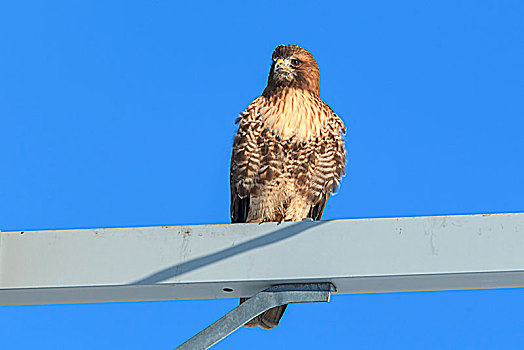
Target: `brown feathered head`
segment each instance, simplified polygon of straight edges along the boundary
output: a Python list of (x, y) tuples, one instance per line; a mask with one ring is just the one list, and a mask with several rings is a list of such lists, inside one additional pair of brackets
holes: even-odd
[(291, 87), (303, 89), (318, 93), (319, 91), (319, 69), (317, 64), (311, 53), (304, 49), (296, 45), (280, 45), (274, 51), (272, 57), (272, 63), (268, 79), (268, 84), (264, 92), (264, 95), (275, 91), (283, 87)]

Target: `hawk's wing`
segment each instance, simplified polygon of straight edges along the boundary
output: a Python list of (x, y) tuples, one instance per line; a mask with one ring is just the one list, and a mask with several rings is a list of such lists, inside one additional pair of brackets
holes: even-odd
[(310, 198), (312, 205), (308, 214), (308, 217), (316, 221), (321, 219), (327, 201), (332, 193), (335, 193), (340, 183), (341, 178), (345, 175), (346, 153), (344, 142), (344, 136), (346, 133), (345, 125), (335, 112), (326, 104), (322, 102), (323, 107), (329, 111), (330, 116), (327, 127), (323, 130), (321, 139), (316, 144), (310, 145), (316, 150), (313, 157), (307, 157), (307, 161), (302, 161), (300, 170), (305, 173), (304, 180), (300, 177), (297, 182), (298, 186), (303, 185), (309, 188)]
[(250, 198), (249, 195), (241, 199), (236, 193), (232, 185), (231, 190), (231, 223), (245, 223), (247, 220), (249, 209)]
[(329, 192), (324, 194), (323, 194), (321, 198), (318, 203), (311, 207), (310, 211), (309, 212), (308, 217), (316, 221), (320, 220), (322, 216), (324, 209), (328, 199), (329, 199), (330, 194)]
[(231, 204), (231, 223), (242, 223), (247, 221), (249, 211), (250, 199), (250, 192), (254, 186), (258, 176), (260, 164), (260, 145), (257, 141), (262, 130), (262, 123), (258, 116), (260, 106), (262, 97), (257, 97), (240, 115), (235, 122), (240, 124), (234, 140), (230, 172)]

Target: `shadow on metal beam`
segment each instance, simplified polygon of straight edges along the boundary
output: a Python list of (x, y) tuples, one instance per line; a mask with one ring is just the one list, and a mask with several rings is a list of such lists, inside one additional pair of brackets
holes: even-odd
[(241, 253), (272, 244), (289, 238), (305, 231), (323, 224), (329, 221), (316, 221), (312, 222), (298, 222), (262, 236), (205, 256), (193, 259), (170, 267), (160, 271), (147, 277), (131, 283), (132, 284), (141, 284), (145, 285), (158, 283), (174, 277), (179, 276), (194, 270)]

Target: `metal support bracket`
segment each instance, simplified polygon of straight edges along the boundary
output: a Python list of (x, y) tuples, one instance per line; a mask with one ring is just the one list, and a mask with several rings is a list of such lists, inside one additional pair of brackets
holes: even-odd
[(207, 349), (221, 340), (242, 326), (250, 320), (273, 307), (293, 303), (320, 302), (329, 302), (331, 292), (336, 292), (335, 287), (330, 283), (306, 283), (302, 284), (292, 284), (280, 285), (269, 288), (258, 293), (240, 305), (187, 341), (175, 349), (180, 350)]

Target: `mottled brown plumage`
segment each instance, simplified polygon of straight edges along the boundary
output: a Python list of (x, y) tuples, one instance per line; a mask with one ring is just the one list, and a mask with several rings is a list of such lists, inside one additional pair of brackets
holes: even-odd
[[(233, 223), (244, 222), (265, 222), (300, 221), (306, 218), (320, 220), (327, 200), (339, 185), (345, 166), (345, 151), (344, 142), (345, 126), (341, 120), (319, 96), (319, 71), (316, 61), (308, 51), (296, 45), (281, 45), (275, 49), (267, 86), (262, 95), (254, 100), (238, 118), (239, 127), (233, 146), (230, 180), (231, 188), (231, 219)], [(267, 311), (249, 322), (247, 327), (260, 326), (266, 329), (275, 328), (282, 316), (286, 306), (281, 306)]]

